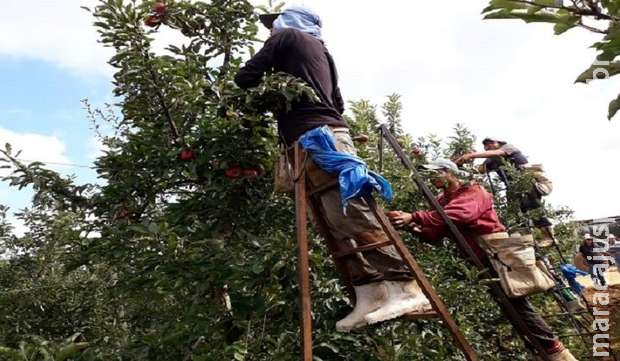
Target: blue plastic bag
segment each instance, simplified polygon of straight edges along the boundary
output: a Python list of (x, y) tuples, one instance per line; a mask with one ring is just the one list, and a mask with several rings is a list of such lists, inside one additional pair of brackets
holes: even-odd
[(561, 264), (560, 267), (563, 274), (573, 291), (580, 295), (585, 287), (576, 281), (576, 277), (580, 275), (583, 276), (588, 275), (588, 273), (580, 270), (571, 264)]
[(382, 198), (389, 202), (393, 200), (393, 192), (390, 183), (384, 178), (378, 174), (369, 170), (364, 161), (360, 158), (351, 154), (337, 151), (334, 136), (327, 126), (323, 126), (311, 130), (302, 135), (299, 141), (301, 145), (311, 156), (316, 165), (328, 173), (333, 174), (338, 174), (342, 206), (346, 215), (346, 206), (350, 200), (370, 194), (372, 190), (376, 190)]

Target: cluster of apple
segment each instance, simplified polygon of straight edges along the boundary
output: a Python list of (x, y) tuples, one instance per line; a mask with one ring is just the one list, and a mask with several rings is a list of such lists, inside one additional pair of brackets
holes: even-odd
[(163, 21), (167, 8), (166, 3), (158, 2), (153, 5), (152, 9), (152, 13), (145, 19), (145, 25), (151, 27), (155, 27), (161, 24)]
[[(237, 165), (228, 167), (225, 171), (225, 175), (228, 179), (232, 180), (243, 177), (244, 178), (256, 178), (260, 176), (264, 173), (263, 169), (259, 168), (242, 168)], [(179, 159), (184, 162), (196, 160), (197, 156), (196, 152), (191, 149), (187, 148), (182, 150), (179, 154)], [(211, 165), (215, 168), (220, 168), (220, 162), (216, 160), (211, 162)]]
[(225, 174), (229, 180), (233, 180), (241, 177), (246, 178), (256, 178), (260, 176), (262, 172), (260, 169), (252, 168), (244, 169), (237, 165), (230, 167), (226, 169)]

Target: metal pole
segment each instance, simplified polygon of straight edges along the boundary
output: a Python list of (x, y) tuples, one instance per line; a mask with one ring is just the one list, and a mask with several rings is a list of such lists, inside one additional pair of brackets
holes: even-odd
[(299, 288), (301, 315), (300, 314), (301, 332), (302, 361), (313, 361), (312, 346), (312, 326), (311, 303), (309, 277), (309, 266), (307, 218), (306, 180), (305, 176), (304, 163), (306, 155), (296, 142), (294, 148), (295, 190), (296, 212), (296, 232), (298, 248), (298, 267)]

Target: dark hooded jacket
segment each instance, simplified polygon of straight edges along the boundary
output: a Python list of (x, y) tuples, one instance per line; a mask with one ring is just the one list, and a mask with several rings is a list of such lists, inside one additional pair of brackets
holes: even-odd
[(262, 80), (264, 74), (268, 72), (284, 72), (301, 79), (313, 88), (321, 102), (315, 103), (305, 100), (293, 103), (291, 111), (277, 115), (279, 133), (287, 145), (291, 145), (298, 137), (309, 130), (324, 125), (347, 127), (347, 122), (343, 119), (344, 103), (337, 82), (337, 72), (332, 58), (321, 40), (295, 29), (286, 29), (278, 32), (269, 38), (265, 43), (262, 49), (241, 68), (235, 79), (237, 85), (245, 89), (258, 86)]

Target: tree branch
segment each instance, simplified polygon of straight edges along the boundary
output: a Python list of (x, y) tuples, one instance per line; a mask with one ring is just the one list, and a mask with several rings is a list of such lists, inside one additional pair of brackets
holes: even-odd
[(607, 34), (610, 33), (606, 30), (599, 29), (588, 25), (586, 25), (580, 20), (578, 24), (579, 24), (579, 26), (593, 32), (603, 34)]
[[(592, 16), (598, 19), (617, 21), (619, 21), (620, 19), (619, 17), (613, 16), (606, 14), (602, 13), (600, 8), (596, 7), (592, 7), (588, 10), (577, 6), (573, 7), (568, 7), (561, 5), (556, 5), (540, 4), (535, 1), (527, 0), (512, 0), (513, 2), (518, 3), (541, 7), (542, 8), (556, 9), (561, 10), (565, 10), (578, 15), (583, 16)], [(574, 6), (576, 4), (573, 0)]]

